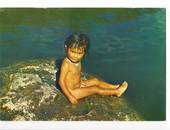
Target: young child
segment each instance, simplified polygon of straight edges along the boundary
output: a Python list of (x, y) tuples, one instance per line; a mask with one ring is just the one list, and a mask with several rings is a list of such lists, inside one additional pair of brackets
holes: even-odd
[(82, 80), (81, 77), (81, 61), (87, 50), (89, 42), (88, 37), (84, 34), (76, 35), (78, 34), (73, 34), (67, 38), (64, 46), (67, 56), (63, 61), (61, 67), (61, 69), (59, 79), (59, 86), (60, 84), (62, 90), (65, 95), (69, 100), (72, 104), (77, 104), (79, 99), (95, 94), (104, 95), (102, 96), (110, 95), (114, 95), (118, 97), (119, 97), (124, 93), (128, 86), (127, 82), (123, 82), (123, 84), (119, 85), (115, 85), (107, 83), (103, 81), (101, 81), (96, 78), (86, 80)]

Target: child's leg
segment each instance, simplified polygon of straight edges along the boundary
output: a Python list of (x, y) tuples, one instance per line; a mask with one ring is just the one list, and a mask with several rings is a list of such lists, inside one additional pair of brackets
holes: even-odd
[(119, 85), (115, 85), (108, 83), (105, 82), (97, 79), (98, 78), (92, 78), (94, 79), (84, 80), (81, 82), (84, 83), (86, 87), (91, 86), (98, 86), (105, 89), (115, 89), (119, 87)]
[(74, 97), (75, 95), (76, 99), (80, 99), (94, 94), (97, 94), (105, 96), (110, 95), (115, 95), (119, 97), (124, 93), (128, 86), (125, 82), (124, 84), (123, 84), (117, 89), (105, 89), (95, 86), (91, 86), (82, 88), (78, 88), (73, 90), (70, 90)]

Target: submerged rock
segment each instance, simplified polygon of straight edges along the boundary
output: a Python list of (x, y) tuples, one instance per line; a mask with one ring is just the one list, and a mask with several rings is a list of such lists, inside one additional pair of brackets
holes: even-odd
[(127, 102), (123, 97), (119, 98), (113, 96), (109, 96), (105, 97), (98, 95), (94, 95), (86, 98), (79, 101), (78, 105), (74, 106), (70, 104), (66, 97), (55, 87), (54, 74), (56, 70), (54, 60), (51, 59), (47, 60), (35, 60), (31, 61), (23, 62), (4, 68), (0, 70), (0, 83), (1, 87), (0, 106), (0, 120), (14, 120), (18, 121), (29, 120), (57, 120), (55, 121), (66, 120), (121, 120), (119, 121), (143, 120), (141, 116), (137, 112), (130, 108)]

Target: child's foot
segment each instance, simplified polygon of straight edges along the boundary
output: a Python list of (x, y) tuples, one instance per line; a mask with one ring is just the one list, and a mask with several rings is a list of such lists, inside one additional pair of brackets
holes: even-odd
[(128, 84), (125, 80), (119, 88), (117, 88), (118, 93), (117, 91), (117, 97), (119, 97), (125, 92), (128, 87)]

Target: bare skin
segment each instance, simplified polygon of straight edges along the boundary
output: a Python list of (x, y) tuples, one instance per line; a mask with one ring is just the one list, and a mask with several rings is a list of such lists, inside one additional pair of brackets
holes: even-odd
[(60, 85), (62, 90), (72, 104), (77, 104), (79, 99), (95, 94), (97, 94), (105, 96), (110, 95), (114, 95), (119, 97), (124, 93), (128, 86), (127, 82), (126, 81), (121, 85), (115, 85), (107, 83), (103, 81), (101, 81), (96, 78), (91, 79), (87, 80), (82, 80), (81, 77), (81, 59), (83, 58), (84, 54), (85, 53), (83, 48), (69, 48), (68, 51), (67, 56), (64, 60), (61, 67), (61, 71), (60, 75), (59, 82)]

